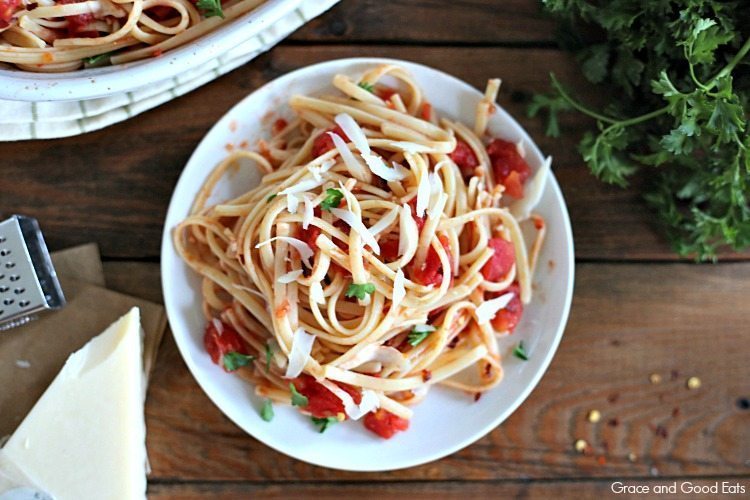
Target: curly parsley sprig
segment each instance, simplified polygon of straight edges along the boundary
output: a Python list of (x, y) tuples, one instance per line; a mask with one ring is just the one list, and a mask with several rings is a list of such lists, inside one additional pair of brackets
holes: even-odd
[[(750, 80), (746, 67), (750, 44), (750, 5), (746, 2), (721, 2), (713, 0), (617, 2), (594, 4), (581, 0), (544, 0), (545, 6), (561, 18), (572, 34), (566, 41), (566, 46), (575, 52), (587, 79), (593, 83), (606, 86), (608, 95), (617, 96), (599, 112), (575, 99), (552, 74), (552, 94), (535, 96), (529, 108), (530, 116), (544, 111), (547, 116), (547, 135), (560, 135), (559, 114), (574, 110), (597, 120), (597, 130), (585, 133), (578, 148), (592, 173), (605, 182), (626, 186), (630, 177), (640, 170), (646, 179), (644, 198), (659, 215), (677, 252), (704, 260), (715, 259), (719, 249), (727, 245), (737, 250), (750, 246), (750, 129), (746, 110), (750, 108)], [(594, 25), (606, 34), (606, 39), (593, 42), (578, 38), (585, 25)]]

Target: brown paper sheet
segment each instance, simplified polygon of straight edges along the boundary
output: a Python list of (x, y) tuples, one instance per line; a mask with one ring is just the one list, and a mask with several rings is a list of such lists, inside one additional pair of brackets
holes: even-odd
[(140, 307), (142, 326), (144, 330), (144, 370), (147, 375), (153, 363), (166, 326), (166, 317), (162, 306), (148, 301), (104, 289), (104, 275), (97, 245), (84, 245), (52, 254), (52, 258), (68, 304), (62, 310), (43, 314), (39, 319), (21, 327), (0, 333), (0, 437), (12, 433), (57, 374), (70, 354), (80, 348), (134, 306)]

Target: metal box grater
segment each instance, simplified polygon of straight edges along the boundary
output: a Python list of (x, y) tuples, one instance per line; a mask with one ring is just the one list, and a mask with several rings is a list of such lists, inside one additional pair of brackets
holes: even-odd
[(48, 309), (59, 309), (65, 305), (65, 299), (58, 280), (37, 221), (33, 218), (17, 215), (0, 223), (0, 332), (24, 324), (33, 319), (35, 314)]

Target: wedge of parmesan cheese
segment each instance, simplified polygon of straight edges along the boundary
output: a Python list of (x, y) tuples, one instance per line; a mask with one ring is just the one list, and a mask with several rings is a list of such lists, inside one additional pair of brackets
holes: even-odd
[(57, 500), (122, 499), (142, 499), (146, 497), (146, 459), (144, 408), (144, 377), (142, 355), (142, 334), (139, 309), (133, 309), (71, 356), (48, 388), (0, 451), (0, 492), (17, 487), (30, 487), (43, 491)]

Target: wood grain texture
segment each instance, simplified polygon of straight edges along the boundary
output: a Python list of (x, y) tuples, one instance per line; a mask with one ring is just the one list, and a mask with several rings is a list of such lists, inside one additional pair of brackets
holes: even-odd
[[(750, 309), (738, 306), (737, 298), (750, 295), (750, 263), (705, 266), (678, 264), (580, 264), (577, 270), (576, 294), (569, 324), (553, 364), (531, 396), (503, 425), (473, 445), (445, 459), (419, 467), (386, 473), (363, 474), (328, 470), (296, 461), (266, 447), (237, 428), (209, 401), (188, 372), (171, 337), (164, 342), (152, 378), (147, 404), (148, 445), (154, 480), (227, 481), (273, 481), (470, 480), (586, 478), (725, 475), (750, 475), (750, 410), (743, 409), (743, 399), (750, 398), (750, 366), (747, 362), (746, 336)], [(107, 264), (107, 283), (129, 283), (119, 291), (152, 297), (159, 283), (153, 280), (156, 264)], [(700, 390), (688, 390), (684, 382), (693, 375), (703, 380)], [(592, 408), (602, 412), (602, 421), (592, 425), (585, 417)], [(591, 445), (585, 454), (576, 453), (572, 444), (582, 438)], [(650, 384), (651, 373), (661, 374), (662, 383)]]
[(327, 13), (312, 21), (293, 35), (290, 39), (301, 42), (364, 43), (375, 42), (432, 44), (439, 43), (484, 44), (553, 44), (553, 22), (541, 12), (541, 3), (533, 0), (464, 0), (448, 2), (444, 0), (344, 0)]
[(566, 136), (558, 141), (544, 137), (541, 121), (525, 117), (526, 100), (534, 92), (548, 88), (547, 71), (554, 71), (563, 81), (580, 82), (576, 68), (564, 54), (552, 49), (525, 49), (368, 46), (355, 47), (333, 46), (294, 47), (282, 46), (212, 83), (159, 108), (105, 130), (67, 139), (3, 144), (2, 176), (14, 181), (0, 183), (0, 214), (23, 213), (37, 217), (53, 250), (89, 241), (98, 241), (104, 257), (135, 258), (155, 258), (159, 253), (162, 225), (172, 189), (191, 152), (213, 123), (240, 99), (264, 83), (291, 70), (321, 61), (350, 56), (381, 56), (401, 58), (427, 64), (453, 74), (480, 88), (491, 75), (505, 78), (499, 102), (522, 123), (544, 152), (555, 157), (554, 169), (566, 197), (573, 225), (577, 257), (584, 259), (675, 259), (636, 192), (603, 185), (591, 176), (575, 150), (577, 139), (590, 122), (572, 116), (564, 121)]
[[(166, 500), (170, 499), (193, 500), (208, 498), (219, 500), (242, 498), (284, 499), (291, 498), (314, 498), (318, 500), (338, 500), (342, 498), (428, 500), (439, 498), (521, 498), (525, 499), (574, 498), (578, 500), (596, 500), (613, 496), (612, 485), (617, 479), (607, 480), (553, 481), (545, 482), (515, 481), (461, 482), (379, 482), (370, 484), (340, 483), (307, 484), (294, 482), (271, 484), (238, 483), (152, 484), (149, 489), (149, 497), (154, 500)], [(660, 499), (670, 499), (686, 498), (679, 490), (693, 486), (715, 486), (728, 489), (738, 485), (750, 492), (750, 481), (744, 478), (728, 477), (712, 477), (708, 478), (674, 479), (642, 479), (627, 481), (623, 484), (643, 486), (651, 488), (676, 485), (677, 494), (658, 494)], [(617, 498), (644, 498), (645, 495), (618, 494)], [(716, 495), (716, 498), (735, 498), (739, 495), (726, 495)]]

